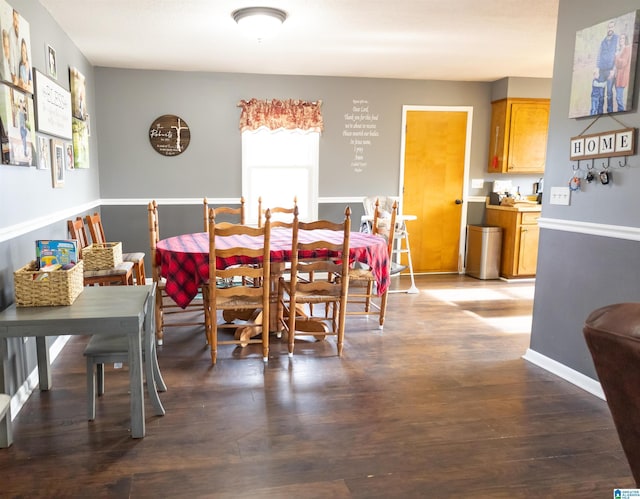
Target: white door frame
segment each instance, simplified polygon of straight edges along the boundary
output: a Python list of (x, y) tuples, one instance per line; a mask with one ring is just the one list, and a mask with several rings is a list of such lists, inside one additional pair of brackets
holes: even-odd
[(460, 225), (460, 244), (458, 250), (458, 273), (464, 273), (464, 249), (466, 246), (466, 224), (462, 223), (467, 219), (467, 212), (468, 204), (467, 197), (469, 178), (472, 125), (473, 113), (473, 107), (469, 106), (435, 106), (403, 105), (402, 112), (401, 145), (400, 157), (399, 194), (400, 204), (399, 213), (403, 213), (402, 209), (404, 189), (405, 151), (406, 146), (407, 114), (410, 111), (431, 112), (467, 112), (467, 122), (464, 165), (461, 214)]

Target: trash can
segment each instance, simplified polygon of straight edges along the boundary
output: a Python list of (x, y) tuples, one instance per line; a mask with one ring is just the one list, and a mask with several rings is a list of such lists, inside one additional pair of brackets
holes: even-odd
[(497, 279), (499, 276), (502, 239), (502, 228), (489, 226), (475, 225), (467, 225), (467, 232), (466, 274), (479, 279)]

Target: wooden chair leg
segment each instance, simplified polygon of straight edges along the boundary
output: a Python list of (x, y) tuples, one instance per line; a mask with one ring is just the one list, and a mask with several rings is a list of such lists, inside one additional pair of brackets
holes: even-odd
[(210, 349), (211, 355), (212, 365), (215, 365), (217, 360), (217, 321), (215, 317), (211, 317), (210, 322), (210, 332), (209, 339)]
[(381, 298), (379, 316), (379, 329), (383, 329), (386, 311), (388, 292), (385, 291)]
[(136, 285), (145, 285), (146, 281), (146, 278), (144, 264), (144, 260), (142, 259), (140, 260), (134, 264), (134, 269), (136, 276)]

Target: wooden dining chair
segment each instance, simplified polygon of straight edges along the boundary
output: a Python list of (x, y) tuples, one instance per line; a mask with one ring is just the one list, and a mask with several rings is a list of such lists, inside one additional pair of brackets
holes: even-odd
[[(244, 197), (240, 197), (240, 205), (238, 208), (234, 208), (226, 206), (220, 206), (215, 208), (219, 223), (226, 219), (227, 222), (234, 223), (245, 224), (245, 201)], [(204, 232), (208, 232), (209, 228), (209, 204), (206, 196), (203, 200), (203, 208)]]
[[(123, 364), (128, 363), (129, 355), (129, 340), (127, 335), (92, 335), (83, 353), (86, 359), (87, 371), (87, 417), (89, 421), (95, 420), (96, 410), (96, 396), (102, 396), (105, 391), (104, 365), (110, 363), (118, 363)], [(144, 308), (151, 311), (146, 314), (144, 323), (143, 350), (144, 374), (150, 399), (154, 407), (155, 415), (164, 415), (165, 411), (157, 395), (158, 390), (164, 393), (167, 389), (158, 366), (155, 343), (155, 315), (153, 311), (157, 286), (154, 282), (148, 299), (152, 302)]]
[(264, 207), (262, 201), (261, 195), (258, 199), (258, 227), (261, 227), (263, 222), (263, 218), (267, 209), (269, 209), (271, 213), (271, 224), (272, 228), (280, 226), (292, 228), (293, 224), (294, 212), (297, 205), (297, 196), (294, 196), (293, 201), (293, 205), (290, 207), (283, 207), (279, 206), (271, 207)]
[[(142, 285), (146, 284), (146, 280), (144, 263), (145, 253), (143, 252), (123, 252), (122, 256), (123, 262), (132, 262), (135, 278), (136, 285)], [(99, 213), (95, 213), (92, 215), (86, 215), (85, 220), (90, 232), (93, 243), (106, 243), (108, 242), (105, 236), (103, 225), (101, 221), (101, 217)]]
[[(206, 328), (210, 347), (212, 364), (217, 364), (217, 345), (234, 344), (244, 347), (250, 344), (261, 343), (263, 360), (267, 363), (269, 348), (269, 328), (270, 292), (269, 288), (270, 264), (270, 211), (266, 212), (264, 226), (259, 228), (238, 224), (216, 223), (217, 210), (209, 209), (209, 275), (208, 284), (205, 288), (206, 320)], [(218, 323), (218, 311), (250, 311), (251, 315), (244, 324)], [(218, 330), (229, 328), (235, 329), (233, 339), (218, 339)], [(259, 243), (251, 248), (239, 242), (246, 241), (247, 237), (259, 239)], [(217, 262), (232, 259), (234, 264), (223, 268), (217, 268)], [(220, 241), (223, 237), (228, 244), (222, 246)], [(247, 261), (236, 265), (235, 261)]]
[[(351, 222), (351, 210), (347, 206), (343, 223), (336, 223), (326, 220), (302, 223), (295, 217), (292, 235), (291, 272), (290, 280), (280, 277), (278, 289), (278, 316), (281, 324), (288, 337), (288, 355), (293, 356), (295, 336), (313, 336), (319, 340), (331, 335), (337, 337), (337, 355), (342, 356), (349, 281), (349, 242)], [(325, 304), (325, 307), (316, 307), (316, 310), (325, 310), (323, 315), (307, 314), (302, 305)], [(317, 279), (310, 281), (299, 278), (299, 273), (306, 274), (310, 272), (326, 274), (327, 279)], [(304, 237), (319, 229), (332, 232), (332, 236), (321, 240), (316, 237)]]
[[(370, 267), (357, 262), (349, 267), (349, 281), (350, 285), (346, 315), (355, 315), (366, 316), (377, 315), (379, 320), (379, 329), (383, 329), (386, 311), (388, 290), (379, 297), (379, 303), (376, 303), (378, 296), (375, 286), (376, 278)], [(395, 226), (397, 211), (397, 202), (394, 202), (391, 211), (390, 218), (380, 216), (379, 203), (376, 199), (371, 231), (373, 235), (377, 235), (386, 239), (389, 258), (389, 269), (391, 265), (391, 259), (396, 231), (391, 229)]]
[[(102, 270), (84, 270), (83, 277), (85, 286), (119, 284), (126, 285), (133, 284), (133, 262), (122, 262), (113, 268)], [(73, 220), (68, 220), (67, 223), (70, 238), (76, 240), (78, 244), (79, 259), (82, 259), (82, 249), (86, 248), (89, 244), (83, 220), (80, 216)]]
[[(161, 269), (157, 259), (157, 244), (160, 239), (158, 203), (153, 199), (148, 205), (149, 242), (151, 254), (152, 278), (157, 285), (155, 313), (156, 339), (158, 346), (163, 344), (165, 327), (205, 326), (204, 305), (201, 287), (198, 294), (185, 309), (176, 304), (166, 293), (166, 281), (161, 275)], [(201, 317), (199, 311), (203, 313)]]

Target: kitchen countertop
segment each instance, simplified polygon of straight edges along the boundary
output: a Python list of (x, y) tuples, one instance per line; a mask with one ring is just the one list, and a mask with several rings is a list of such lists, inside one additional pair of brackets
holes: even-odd
[(485, 205), (487, 209), (492, 209), (505, 211), (526, 212), (541, 212), (541, 205), (533, 202), (527, 202), (521, 201), (512, 206), (497, 205), (493, 205), (489, 204), (489, 200), (487, 198), (486, 205)]

